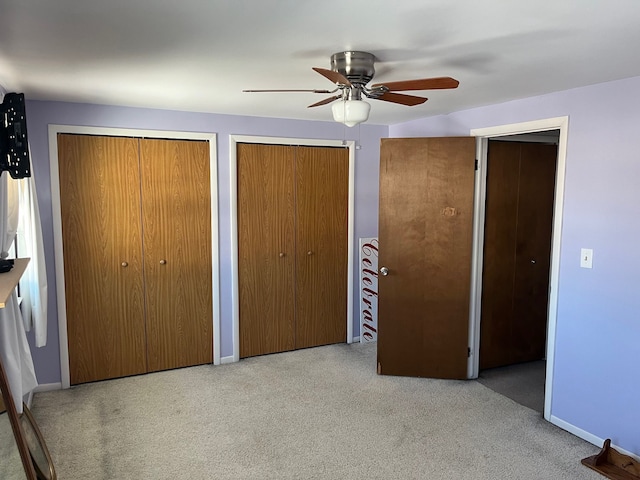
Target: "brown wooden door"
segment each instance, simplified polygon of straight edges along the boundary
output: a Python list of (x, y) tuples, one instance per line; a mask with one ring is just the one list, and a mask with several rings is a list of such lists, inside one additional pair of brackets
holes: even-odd
[(490, 141), (488, 152), (487, 188), (480, 349), (480, 368), (485, 369), (544, 358), (546, 341), (549, 277), (557, 149), (555, 145), (513, 142)]
[(284, 146), (280, 145), (238, 144), (238, 248), (239, 282), (240, 356), (245, 357), (346, 341), (347, 226), (348, 208), (348, 150), (341, 148)]
[(209, 146), (205, 141), (142, 139), (140, 143), (141, 187), (145, 276), (148, 371), (154, 371), (213, 362), (212, 326), (213, 322), (212, 309), (211, 228)]
[(74, 384), (147, 372), (146, 351), (140, 206), (138, 143), (137, 139), (60, 134), (58, 138), (58, 153), (64, 263), (65, 291), (70, 371), (70, 382)]
[(382, 374), (445, 378), (467, 378), (468, 338), (473, 208), (476, 143), (473, 137), (447, 138), (382, 139), (380, 172), (379, 265), (388, 268), (388, 275), (379, 275), (378, 334), (378, 372)]
[(348, 150), (344, 148), (310, 147), (297, 147), (296, 152), (295, 170), (296, 174), (296, 300), (295, 347), (302, 348), (346, 341), (347, 233), (348, 201)]
[(295, 349), (295, 276), (295, 226), (294, 163), (295, 147), (275, 145), (237, 144), (238, 214), (239, 311), (240, 325), (240, 356), (245, 357)]

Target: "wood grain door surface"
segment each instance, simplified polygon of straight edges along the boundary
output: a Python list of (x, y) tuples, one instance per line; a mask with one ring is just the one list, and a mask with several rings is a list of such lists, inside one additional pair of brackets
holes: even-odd
[(556, 145), (513, 142), (489, 141), (487, 187), (480, 350), (480, 368), (485, 369), (544, 358), (546, 341), (549, 277), (557, 153)]
[(212, 327), (212, 283), (209, 145), (206, 141), (140, 139), (141, 188), (144, 254), (148, 371), (155, 371), (213, 362)]
[(60, 193), (64, 258), (65, 293), (70, 370), (70, 380), (72, 384), (142, 373), (147, 370), (144, 313), (142, 242), (140, 210), (140, 179), (138, 157), (138, 140), (130, 138), (88, 136), (59, 134), (58, 139)]
[(245, 357), (346, 341), (347, 222), (348, 208), (348, 153), (346, 149), (253, 144), (237, 144), (238, 198), (238, 233), (240, 356)]
[(295, 349), (295, 341), (295, 248), (294, 147), (277, 145), (237, 144), (238, 214), (239, 313), (240, 323), (240, 356), (245, 357)]
[(295, 348), (300, 348), (344, 342), (346, 338), (347, 268), (348, 166), (348, 150), (344, 148), (316, 147), (297, 147), (295, 161), (296, 183), (296, 310)]
[(208, 144), (201, 142), (60, 134), (58, 138), (61, 201), (70, 374), (72, 384), (125, 376), (159, 370), (212, 362), (212, 322), (210, 198)]
[(467, 378), (467, 366), (473, 209), (476, 143), (473, 137), (381, 139), (379, 235), (379, 266), (389, 268), (388, 276), (379, 275), (378, 336), (378, 372), (382, 374), (445, 378)]

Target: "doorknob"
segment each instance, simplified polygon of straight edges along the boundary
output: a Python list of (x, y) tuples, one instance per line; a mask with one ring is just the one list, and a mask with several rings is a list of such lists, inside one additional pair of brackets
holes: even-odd
[(282, 258), (286, 255), (285, 254), (284, 252), (280, 252), (279, 255), (280, 258)]
[(309, 256), (313, 255), (313, 251), (309, 250), (307, 253), (308, 257)]
[(162, 265), (165, 265), (167, 263), (166, 260), (162, 259), (159, 263)]
[(383, 267), (380, 268), (380, 271), (381, 275), (386, 276), (387, 276), (389, 272), (388, 268), (383, 266)]
[(536, 260), (535, 259), (531, 259), (531, 264), (536, 264)]
[(122, 262), (121, 265), (123, 267), (127, 267), (128, 265), (128, 263), (126, 262)]

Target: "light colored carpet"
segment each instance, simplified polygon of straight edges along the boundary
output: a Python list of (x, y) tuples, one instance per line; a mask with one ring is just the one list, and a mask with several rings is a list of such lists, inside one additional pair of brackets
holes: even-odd
[(24, 479), (25, 477), (20, 455), (14, 439), (13, 433), (7, 412), (0, 413), (0, 479), (5, 480)]
[(66, 390), (36, 394), (32, 410), (43, 432), (62, 480), (83, 479), (430, 479), (598, 479), (602, 478), (579, 463), (581, 458), (597, 453), (599, 449), (545, 422), (536, 412), (496, 393), (474, 381), (452, 381), (379, 376), (375, 375), (375, 345), (330, 346), (247, 359), (235, 364), (195, 367), (85, 385)]

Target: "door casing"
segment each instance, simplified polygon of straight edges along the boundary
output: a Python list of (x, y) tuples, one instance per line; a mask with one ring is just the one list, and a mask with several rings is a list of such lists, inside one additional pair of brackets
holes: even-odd
[(61, 375), (61, 386), (66, 389), (70, 387), (69, 353), (66, 311), (63, 249), (58, 156), (58, 133), (113, 136), (192, 140), (204, 140), (209, 142), (211, 211), (212, 292), (213, 322), (213, 341), (214, 365), (220, 364), (220, 310), (219, 277), (218, 216), (217, 161), (217, 135), (213, 133), (205, 133), (97, 127), (49, 124), (48, 130), (52, 213), (54, 242), (57, 309), (58, 321)]
[(558, 286), (560, 257), (567, 143), (569, 117), (565, 116), (534, 121), (474, 129), (469, 134), (477, 138), (478, 169), (476, 175), (475, 186), (471, 284), (469, 335), (469, 344), (471, 348), (471, 354), (468, 360), (468, 378), (477, 378), (479, 373), (479, 357), (483, 259), (487, 166), (488, 138), (527, 133), (532, 133), (556, 129), (560, 131), (557, 158), (551, 253), (546, 351), (546, 368), (544, 418), (551, 422), (551, 409), (555, 344), (555, 336), (557, 321)]
[(354, 289), (353, 285), (354, 273), (354, 244), (355, 178), (355, 141), (331, 140), (268, 137), (237, 135), (230, 135), (229, 140), (230, 170), (231, 226), (232, 264), (232, 313), (233, 335), (233, 355), (222, 359), (222, 363), (236, 362), (240, 360), (239, 294), (238, 234), (237, 213), (237, 143), (256, 143), (280, 145), (344, 147), (349, 148), (348, 215), (347, 240), (348, 242), (347, 257), (347, 304), (346, 308), (347, 334), (345, 341), (350, 344), (354, 342), (353, 333), (353, 327)]

